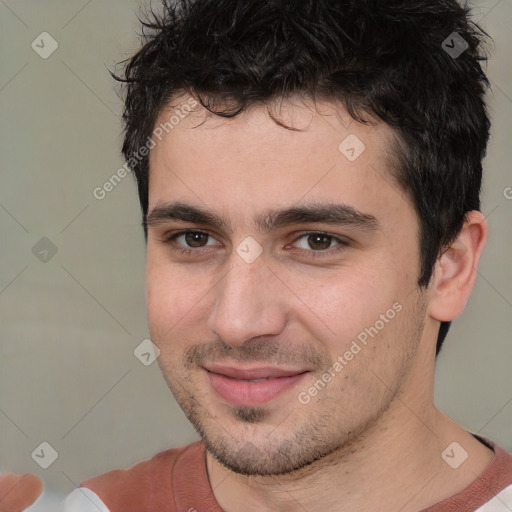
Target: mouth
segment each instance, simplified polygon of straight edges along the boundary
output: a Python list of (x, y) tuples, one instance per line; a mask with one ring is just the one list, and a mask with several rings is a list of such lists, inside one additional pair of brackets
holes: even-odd
[(205, 368), (211, 385), (216, 394), (231, 405), (248, 407), (265, 404), (293, 387), (307, 375), (309, 370), (287, 370), (271, 367), (249, 368), (237, 368), (229, 366), (211, 365)]

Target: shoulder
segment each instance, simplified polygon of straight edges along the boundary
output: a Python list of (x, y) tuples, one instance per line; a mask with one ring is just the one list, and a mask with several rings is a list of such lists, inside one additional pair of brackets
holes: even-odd
[(491, 463), (475, 482), (494, 491), (499, 491), (511, 485), (512, 485), (512, 454), (488, 440), (479, 436), (477, 437), (494, 451), (495, 455)]
[(480, 436), (472, 434), (478, 439), (494, 451), (494, 458), (487, 468), (465, 489), (461, 492), (423, 511), (424, 512), (451, 512), (458, 511), (493, 512), (509, 512), (512, 508), (512, 455), (492, 442)]
[(506, 451), (488, 440), (484, 440), (491, 446), (495, 453), (495, 457), (487, 469), (476, 482), (474, 491), (476, 495), (477, 491), (488, 498), (481, 507), (476, 510), (479, 512), (507, 512), (512, 509), (512, 454)]
[[(66, 512), (74, 512), (78, 510), (86, 512), (90, 510), (106, 512), (116, 512), (120, 510), (128, 512), (136, 506), (138, 510), (158, 510), (162, 512), (173, 512), (174, 495), (173, 488), (174, 473), (178, 465), (188, 471), (194, 472), (202, 461), (203, 446), (201, 441), (186, 446), (167, 450), (158, 453), (151, 458), (137, 463), (127, 469), (114, 470), (86, 480), (81, 483), (79, 488), (69, 495), (66, 501)], [(86, 504), (91, 504), (92, 508), (80, 508), (82, 502)]]

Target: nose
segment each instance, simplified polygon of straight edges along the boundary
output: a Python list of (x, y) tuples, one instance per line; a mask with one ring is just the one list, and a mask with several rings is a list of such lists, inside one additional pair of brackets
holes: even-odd
[(230, 261), (229, 270), (224, 278), (217, 285), (213, 291), (215, 295), (208, 322), (208, 328), (227, 344), (234, 346), (241, 346), (247, 341), (255, 337), (276, 335), (282, 332), (285, 326), (287, 309), (284, 285), (279, 281), (265, 262), (262, 256), (250, 264), (245, 261), (234, 251)]

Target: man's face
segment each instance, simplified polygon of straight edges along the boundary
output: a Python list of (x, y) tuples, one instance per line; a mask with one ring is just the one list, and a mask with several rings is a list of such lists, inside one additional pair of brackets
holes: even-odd
[[(397, 392), (411, 396), (418, 391), (408, 371), (417, 358), (425, 317), (426, 297), (416, 288), (419, 270), (418, 225), (414, 208), (390, 177), (391, 129), (382, 123), (368, 127), (351, 120), (343, 108), (321, 103), (321, 114), (302, 103), (285, 101), (278, 117), (301, 132), (279, 127), (260, 106), (232, 119), (204, 118), (202, 113), (191, 113), (174, 126), (150, 152), (150, 167), (147, 257), (147, 304), (151, 338), (160, 351), (159, 365), (174, 395), (217, 459), (234, 471), (247, 474), (276, 474), (292, 471), (346, 446), (369, 430), (390, 407)], [(155, 126), (168, 120), (174, 111), (163, 111)]]

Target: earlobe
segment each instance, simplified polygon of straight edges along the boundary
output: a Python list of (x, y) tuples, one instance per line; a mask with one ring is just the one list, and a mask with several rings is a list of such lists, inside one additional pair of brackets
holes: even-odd
[(440, 321), (450, 321), (457, 317), (463, 311), (474, 285), (477, 273), (477, 266), (488, 236), (488, 227), (484, 216), (479, 211), (471, 211), (466, 214), (466, 219), (459, 235), (442, 253), (439, 257), (436, 264), (431, 291), (429, 306), (429, 314), (431, 318)]

